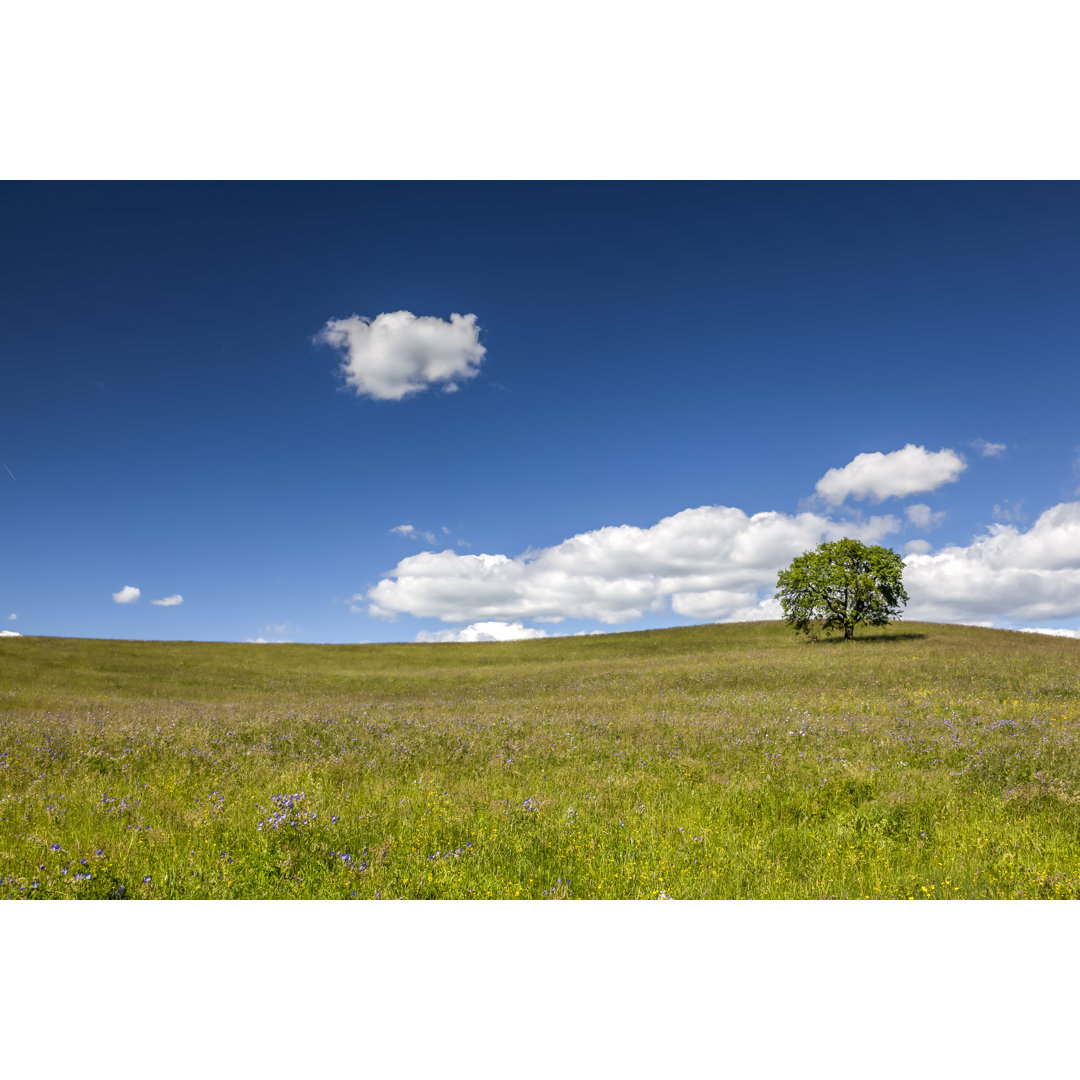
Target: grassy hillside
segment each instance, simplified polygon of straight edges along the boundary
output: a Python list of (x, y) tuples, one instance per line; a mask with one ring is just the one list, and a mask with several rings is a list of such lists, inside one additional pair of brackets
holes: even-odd
[(24, 638), (0, 639), (0, 896), (247, 897), (1076, 897), (1080, 887), (1080, 641), (906, 621), (844, 642), (798, 638), (779, 623), (759, 623), (495, 644), (326, 646), (170, 643)]

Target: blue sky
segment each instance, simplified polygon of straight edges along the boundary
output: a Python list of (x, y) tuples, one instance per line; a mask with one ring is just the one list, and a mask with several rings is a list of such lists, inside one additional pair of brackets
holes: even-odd
[(0, 193), (4, 245), (0, 345), (1, 630), (26, 634), (116, 638), (338, 642), (497, 637), (621, 630), (777, 615), (769, 600), (777, 569), (822, 539), (855, 534), (908, 555), (909, 617), (1076, 631), (1080, 625), (1080, 459), (1077, 288), (1080, 265), (1080, 188), (1074, 183), (433, 183), (5, 184)]

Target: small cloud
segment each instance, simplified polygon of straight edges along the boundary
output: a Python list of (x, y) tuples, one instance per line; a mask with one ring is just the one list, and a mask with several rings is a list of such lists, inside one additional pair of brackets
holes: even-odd
[(151, 604), (158, 606), (180, 606), (183, 602), (183, 598), (181, 594), (172, 594), (174, 595), (151, 601)]
[[(436, 537), (435, 533), (429, 530), (417, 530), (412, 524), (403, 524), (392, 528), (389, 531), (393, 534), (412, 539), (418, 540), (422, 539), (431, 544), (436, 543)], [(446, 533), (449, 531), (444, 528), (442, 532)]]
[(138, 600), (141, 594), (141, 589), (131, 586), (124, 586), (120, 591), (112, 594), (113, 598), (116, 603), (125, 604), (132, 603)]
[(0, 633), (0, 637), (7, 637), (24, 636), (19, 633), (14, 631), (6, 630), (2, 630)]
[(995, 443), (979, 438), (972, 441), (971, 445), (977, 450), (982, 457), (997, 457), (1002, 455), (1007, 449), (1007, 445), (1003, 443)]
[(1040, 634), (1078, 639), (1080, 639), (1080, 630), (1076, 629), (1027, 627), (1023, 628), (1019, 628), (1019, 632)]
[(340, 370), (347, 383), (358, 395), (378, 400), (397, 400), (432, 387), (439, 387), (446, 392), (457, 391), (460, 383), (477, 375), (486, 350), (478, 341), (479, 331), (474, 314), (452, 314), (449, 321), (432, 316), (421, 316), (402, 310), (371, 318), (357, 315), (328, 321), (314, 340), (341, 349), (344, 354)]
[(927, 504), (913, 504), (906, 507), (905, 511), (908, 521), (916, 527), (928, 531), (942, 522), (946, 515), (945, 511), (934, 512)]
[(525, 627), (520, 621), (511, 623), (503, 621), (480, 621), (458, 630), (445, 630), (430, 632), (422, 631), (414, 638), (418, 642), (493, 642), (545, 638), (549, 636), (545, 630)]
[(17, 619), (18, 617), (17, 613), (11, 613), (8, 617), (8, 621), (13, 621)]
[(922, 446), (908, 444), (900, 450), (888, 453), (876, 452), (859, 454), (844, 467), (831, 469), (816, 483), (815, 492), (829, 503), (837, 505), (849, 497), (879, 502), (891, 497), (902, 497), (935, 490), (943, 484), (956, 481), (967, 466), (959, 454), (948, 448), (933, 453)]
[(287, 643), (292, 643), (285, 639), (276, 639), (270, 640), (260, 636), (252, 639), (245, 639), (245, 643), (262, 644)]
[(908, 542), (904, 548), (904, 553), (908, 555), (916, 554), (919, 555), (927, 554), (931, 549), (931, 544), (927, 541), (923, 539), (915, 539)]
[(1028, 520), (1027, 515), (1022, 511), (1023, 499), (1014, 503), (1009, 500), (1003, 500), (1002, 504), (995, 504), (992, 509), (993, 516), (997, 521), (1009, 523), (1023, 524)]

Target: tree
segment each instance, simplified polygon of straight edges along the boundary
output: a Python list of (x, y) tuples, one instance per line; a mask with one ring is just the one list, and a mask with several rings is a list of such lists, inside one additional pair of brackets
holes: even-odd
[(886, 625), (910, 599), (902, 584), (903, 561), (899, 554), (882, 546), (869, 546), (848, 538), (822, 543), (818, 547), (795, 558), (787, 569), (779, 573), (776, 594), (783, 608), (786, 621), (796, 630), (809, 633), (814, 622), (819, 622), (823, 629), (843, 628), (845, 639), (853, 639), (855, 626), (861, 623), (873, 626)]

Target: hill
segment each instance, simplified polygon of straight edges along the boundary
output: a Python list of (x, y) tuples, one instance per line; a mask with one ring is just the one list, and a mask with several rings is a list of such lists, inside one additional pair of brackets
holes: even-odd
[(1080, 721), (1080, 641), (975, 628), (904, 622), (842, 641), (808, 642), (778, 623), (737, 624), (492, 644), (269, 645), (8, 638), (0, 642), (0, 894), (8, 896), (711, 897), (1077, 896), (1080, 892), (1080, 769), (1075, 750)]

